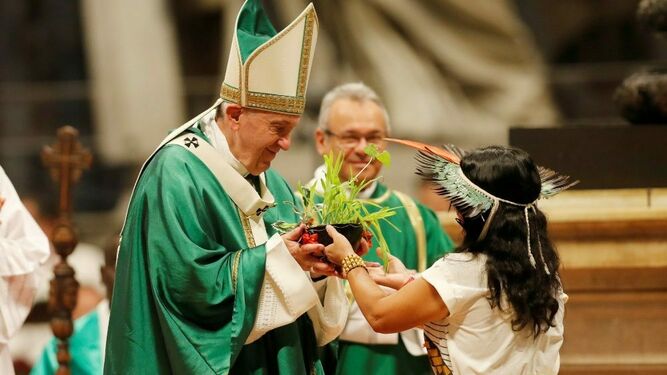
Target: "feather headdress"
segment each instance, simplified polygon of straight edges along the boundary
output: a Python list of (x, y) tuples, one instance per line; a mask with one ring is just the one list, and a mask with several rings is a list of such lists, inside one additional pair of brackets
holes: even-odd
[[(537, 200), (530, 203), (517, 203), (496, 196), (488, 192), (471, 181), (463, 172), (460, 166), (460, 161), (465, 155), (465, 151), (453, 145), (447, 145), (442, 148), (415, 141), (390, 138), (385, 139), (390, 142), (402, 144), (419, 150), (416, 158), (418, 163), (417, 174), (437, 185), (436, 192), (448, 199), (451, 203), (464, 218), (471, 218), (490, 211), (479, 237), (479, 241), (485, 237), (495, 214), (501, 202), (514, 206), (523, 207), (527, 228), (527, 244), (530, 263), (535, 267), (536, 263), (531, 250), (529, 210), (535, 211), (535, 204), (539, 199), (551, 197), (576, 184), (580, 181), (571, 181), (569, 176), (560, 175), (552, 170), (538, 166), (538, 171), (541, 182), (541, 191)], [(538, 238), (539, 254), (542, 260), (546, 274), (550, 273), (542, 256), (541, 245)]]

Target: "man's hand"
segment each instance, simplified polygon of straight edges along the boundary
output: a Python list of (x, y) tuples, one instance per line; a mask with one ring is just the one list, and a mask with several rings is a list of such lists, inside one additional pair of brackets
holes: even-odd
[(334, 266), (327, 262), (324, 253), (324, 245), (316, 243), (300, 245), (298, 241), (305, 231), (305, 225), (303, 223), (293, 230), (284, 234), (281, 236), (288, 250), (303, 270), (310, 271), (312, 278), (323, 276), (333, 276), (337, 275)]

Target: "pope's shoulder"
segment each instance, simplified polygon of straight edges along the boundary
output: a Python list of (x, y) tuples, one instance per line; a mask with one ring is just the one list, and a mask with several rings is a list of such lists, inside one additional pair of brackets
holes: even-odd
[(267, 182), (271, 189), (279, 188), (288, 190), (291, 192), (292, 190), (289, 184), (284, 177), (280, 174), (273, 168), (269, 168), (265, 173), (266, 178)]
[(148, 161), (139, 180), (147, 181), (152, 180), (158, 180), (164, 182), (175, 181), (192, 180), (194, 176), (199, 171), (206, 168), (203, 162), (189, 151), (181, 146), (175, 145), (165, 145), (158, 150)]
[(167, 144), (160, 148), (152, 157), (149, 161), (147, 168), (150, 166), (165, 168), (163, 167), (176, 168), (183, 168), (195, 161), (201, 162), (193, 153), (178, 145)]

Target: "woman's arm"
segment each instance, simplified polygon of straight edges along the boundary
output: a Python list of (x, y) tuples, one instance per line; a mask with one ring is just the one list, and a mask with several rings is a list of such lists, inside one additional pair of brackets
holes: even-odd
[(383, 333), (399, 332), (422, 325), (430, 321), (441, 320), (449, 315), (447, 308), (437, 292), (431, 285), (422, 279), (417, 279), (394, 293), (387, 295), (380, 289), (370, 277), (363, 267), (352, 269), (347, 277), (356, 300), (366, 319), (376, 332)]
[[(381, 333), (399, 332), (422, 325), (427, 322), (445, 318), (449, 313), (446, 306), (435, 289), (428, 283), (422, 279), (418, 279), (406, 285), (395, 293), (387, 295), (372, 279), (364, 267), (358, 267), (353, 269), (346, 275), (352, 291), (359, 306), (364, 316), (375, 331)], [(341, 264), (344, 257), (355, 254), (348, 241), (332, 227), (328, 226), (327, 231), (334, 240), (333, 244), (327, 246), (325, 251), (329, 260), (337, 264)]]

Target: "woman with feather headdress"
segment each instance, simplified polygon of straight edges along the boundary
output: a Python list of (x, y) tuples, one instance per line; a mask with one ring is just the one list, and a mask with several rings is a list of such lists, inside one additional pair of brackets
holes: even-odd
[[(422, 326), (425, 331), (425, 345), (435, 374), (557, 374), (560, 366), (559, 352), (563, 339), (564, 304), (567, 300), (558, 275), (559, 257), (547, 234), (545, 215), (537, 208), (537, 200), (552, 196), (576, 183), (547, 169), (536, 166), (528, 154), (522, 150), (498, 146), (483, 147), (466, 154), (452, 145), (443, 149), (411, 141), (392, 140), (419, 149), (417, 174), (437, 184), (437, 192), (446, 197), (457, 211), (458, 221), (465, 233), (463, 242), (454, 253), (448, 254), (416, 278), (409, 273), (397, 259), (392, 259), (387, 274), (379, 267), (366, 267), (343, 237), (328, 227), (335, 242), (325, 249), (329, 261), (340, 264), (363, 314), (376, 331), (387, 333)], [(397, 289), (396, 293), (386, 294), (377, 284)]]

